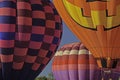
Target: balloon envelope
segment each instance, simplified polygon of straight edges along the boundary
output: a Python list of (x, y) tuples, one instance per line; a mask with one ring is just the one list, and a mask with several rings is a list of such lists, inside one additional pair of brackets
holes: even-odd
[(34, 79), (44, 68), (50, 60), (54, 54), (59, 44), (61, 37), (62, 29), (62, 25), (60, 17), (57, 12), (52, 3), (48, 0), (0, 0), (0, 80), (34, 80)]
[(56, 80), (101, 80), (102, 77), (100, 75), (100, 70), (99, 72), (98, 67), (96, 61), (92, 55), (93, 54), (89, 54), (89, 52), (82, 43), (76, 42), (77, 43), (73, 43), (67, 44), (61, 47), (56, 53), (53, 61), (52, 68), (53, 73)]
[(107, 70), (102, 70), (102, 69), (98, 67), (96, 59), (95, 59), (89, 51), (89, 50), (85, 48), (85, 47), (82, 43), (78, 42), (74, 43), (72, 43), (64, 45), (58, 50), (57, 50), (53, 60), (52, 69), (54, 76), (56, 80), (108, 80), (110, 79), (115, 80), (119, 80), (120, 74), (120, 60), (118, 63), (117, 67), (114, 69), (109, 70), (105, 69)]
[(108, 68), (108, 67), (112, 68), (116, 66), (116, 60), (117, 62), (120, 58), (120, 34), (119, 36), (120, 32), (120, 1), (118, 0), (54, 0), (54, 3), (56, 7), (62, 18), (75, 35), (81, 40), (84, 44), (91, 52), (95, 57), (95, 58), (100, 59), (103, 64), (102, 67), (104, 67)]

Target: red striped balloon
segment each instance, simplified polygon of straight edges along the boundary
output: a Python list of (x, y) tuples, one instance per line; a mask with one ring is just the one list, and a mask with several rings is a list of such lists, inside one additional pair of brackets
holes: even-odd
[(61, 19), (53, 5), (49, 0), (0, 0), (0, 80), (34, 80), (34, 79), (44, 68), (50, 60), (54, 54), (58, 46), (61, 39), (62, 30), (62, 26)]
[(114, 80), (119, 80), (120, 78), (120, 61), (118, 61), (117, 67), (115, 69), (111, 69), (111, 71), (108, 70), (110, 69), (103, 70), (103, 69), (98, 67), (97, 62), (97, 61), (92, 55), (89, 51), (82, 43), (78, 42), (74, 43), (67, 44), (61, 47), (56, 53), (53, 61), (52, 68), (53, 73), (56, 80), (111, 80), (109, 79)]
[(57, 80), (100, 80), (102, 79), (97, 76), (100, 76), (100, 71), (99, 73), (98, 67), (96, 61), (92, 55), (93, 54), (90, 54), (88, 50), (87, 50), (83, 44), (78, 42), (79, 43), (73, 43), (67, 44), (61, 47), (56, 53), (54, 58), (52, 67), (53, 73), (56, 79)]

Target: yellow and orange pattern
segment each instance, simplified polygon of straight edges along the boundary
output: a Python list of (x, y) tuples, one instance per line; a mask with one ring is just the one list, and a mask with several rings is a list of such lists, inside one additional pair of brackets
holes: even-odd
[(70, 16), (75, 22), (84, 27), (92, 29), (96, 29), (97, 26), (101, 26), (101, 25), (105, 27), (105, 29), (107, 29), (119, 26), (120, 24), (120, 17), (119, 19), (120, 13), (120, 1), (118, 0), (113, 0), (105, 2), (105, 0), (104, 1), (103, 3), (103, 0), (100, 1), (86, 2), (86, 0), (63, 0), (63, 3), (66, 10), (69, 14)]
[(120, 59), (120, 23), (120, 0), (54, 0), (54, 3), (58, 11), (62, 18), (75, 35), (82, 41), (85, 45), (93, 54), (96, 58), (103, 58), (111, 60), (112, 59)]

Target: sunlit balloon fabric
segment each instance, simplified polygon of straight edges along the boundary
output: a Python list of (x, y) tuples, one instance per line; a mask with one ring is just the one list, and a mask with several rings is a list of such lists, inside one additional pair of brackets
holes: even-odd
[(96, 61), (92, 55), (93, 54), (89, 54), (89, 52), (82, 43), (78, 42), (74, 43), (67, 44), (63, 46), (57, 51), (53, 60), (52, 69), (54, 76), (56, 80), (101, 80), (100, 71), (98, 68)]
[(57, 12), (52, 3), (48, 0), (0, 0), (0, 80), (34, 80), (34, 79), (43, 69), (47, 64), (54, 54), (59, 44), (61, 36), (62, 30), (62, 25), (60, 17)]
[[(88, 49), (92, 52), (95, 57), (96, 58), (101, 59), (103, 58), (108, 62), (120, 59), (120, 0), (54, 0), (54, 3), (56, 7), (62, 18), (75, 35), (83, 42)], [(110, 65), (106, 65), (106, 67), (110, 67)]]

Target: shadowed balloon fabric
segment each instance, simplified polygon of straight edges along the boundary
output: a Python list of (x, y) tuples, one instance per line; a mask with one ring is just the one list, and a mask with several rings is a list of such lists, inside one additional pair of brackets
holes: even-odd
[(0, 80), (34, 80), (34, 79), (44, 68), (50, 60), (54, 54), (60, 42), (61, 38), (62, 30), (62, 26), (61, 19), (53, 5), (49, 0), (0, 0)]

